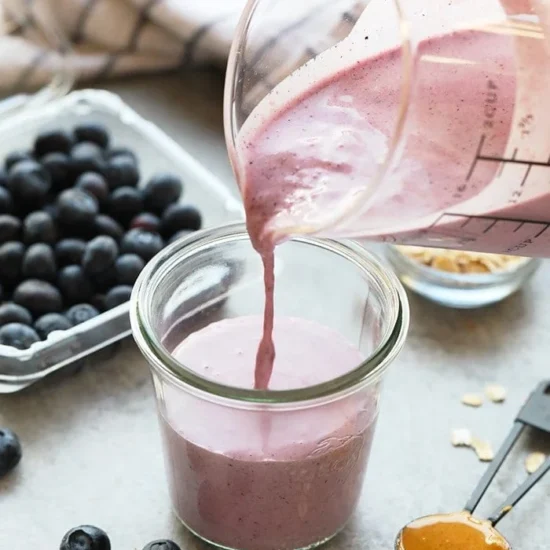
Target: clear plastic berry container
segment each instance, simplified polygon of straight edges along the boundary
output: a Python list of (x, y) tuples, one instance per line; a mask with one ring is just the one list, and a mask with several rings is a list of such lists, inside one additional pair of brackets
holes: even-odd
[[(140, 185), (145, 183), (154, 172), (172, 172), (180, 176), (185, 186), (184, 200), (196, 206), (202, 213), (204, 227), (212, 227), (242, 218), (242, 209), (239, 202), (226, 187), (154, 124), (142, 118), (116, 95), (102, 90), (75, 91), (63, 96), (66, 86), (60, 86), (56, 92), (45, 97), (40, 92), (33, 96), (21, 97), (18, 103), (0, 101), (0, 106), (7, 106), (0, 127), (3, 136), (10, 136), (0, 142), (0, 159), (4, 159), (9, 152), (18, 149), (28, 149), (39, 132), (53, 127), (69, 129), (77, 123), (97, 121), (109, 128), (114, 146), (130, 147), (139, 159), (141, 175)], [(45, 341), (38, 342), (25, 350), (0, 345), (0, 394), (18, 391), (114, 343), (130, 334), (129, 306), (125, 303), (69, 330), (53, 332)], [(223, 292), (223, 281), (215, 278), (204, 282), (204, 292)]]

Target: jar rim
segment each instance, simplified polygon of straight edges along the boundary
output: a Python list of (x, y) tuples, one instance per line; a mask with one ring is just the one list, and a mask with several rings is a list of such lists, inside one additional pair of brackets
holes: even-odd
[(289, 240), (325, 249), (347, 259), (375, 279), (382, 291), (391, 319), (378, 346), (360, 365), (340, 376), (317, 385), (287, 390), (266, 390), (248, 389), (225, 385), (203, 377), (176, 360), (165, 347), (156, 335), (149, 318), (149, 309), (152, 293), (159, 285), (159, 271), (166, 262), (176, 258), (180, 261), (199, 252), (205, 247), (237, 240), (250, 240), (244, 223), (235, 223), (199, 231), (166, 247), (147, 264), (134, 285), (130, 305), (130, 317), (133, 336), (139, 348), (153, 369), (176, 384), (215, 400), (219, 399), (246, 404), (262, 404), (271, 405), (310, 402), (318, 399), (338, 396), (376, 382), (399, 353), (405, 341), (409, 323), (409, 308), (405, 291), (395, 274), (358, 243), (351, 241), (346, 242), (316, 237), (295, 237)]

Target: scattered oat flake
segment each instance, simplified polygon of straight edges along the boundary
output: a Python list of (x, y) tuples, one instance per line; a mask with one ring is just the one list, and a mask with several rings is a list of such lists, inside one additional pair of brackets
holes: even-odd
[(494, 403), (501, 403), (505, 401), (507, 393), (506, 389), (500, 385), (493, 384), (486, 387), (485, 392), (488, 398)]
[(490, 443), (473, 437), (472, 441), (471, 446), (476, 453), (480, 461), (485, 462), (491, 462), (494, 458), (494, 452)]
[(472, 407), (480, 407), (483, 403), (483, 397), (479, 394), (471, 393), (467, 393), (462, 396), (461, 400), (462, 404)]
[(470, 447), (472, 443), (472, 436), (470, 430), (463, 428), (461, 429), (456, 429), (452, 431), (451, 438), (451, 442), (453, 446), (458, 447)]
[(533, 452), (526, 457), (525, 461), (525, 465), (526, 471), (530, 474), (535, 473), (542, 465), (546, 459), (546, 454), (539, 452)]

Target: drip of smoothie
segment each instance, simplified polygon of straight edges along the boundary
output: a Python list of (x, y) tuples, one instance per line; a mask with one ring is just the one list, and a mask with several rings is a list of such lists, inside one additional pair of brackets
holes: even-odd
[[(193, 531), (208, 540), (227, 547), (251, 550), (283, 550), (303, 548), (331, 537), (345, 525), (357, 504), (361, 489), (378, 411), (378, 388), (368, 387), (346, 397), (304, 408), (238, 408), (198, 398), (167, 384), (163, 389), (161, 416), (171, 494), (178, 517)], [(363, 360), (361, 353), (334, 330), (306, 320), (276, 317), (274, 325), (273, 338), (278, 351), (270, 387), (275, 390), (298, 389), (331, 380), (356, 368)], [(254, 362), (262, 331), (262, 318), (258, 316), (229, 319), (214, 323), (186, 338), (173, 353), (176, 359), (205, 379), (240, 388), (252, 388)], [(271, 426), (266, 446), (264, 421), (267, 417)]]

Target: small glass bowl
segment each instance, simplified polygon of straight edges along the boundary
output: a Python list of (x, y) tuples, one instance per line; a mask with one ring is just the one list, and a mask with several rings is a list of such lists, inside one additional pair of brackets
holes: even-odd
[(526, 283), (541, 265), (541, 259), (524, 258), (505, 269), (488, 273), (457, 273), (445, 271), (425, 265), (402, 252), (398, 246), (388, 246), (386, 253), (388, 261), (403, 284), (411, 290), (428, 299), (444, 306), (461, 309), (472, 309), (486, 306), (503, 300), (515, 292)]

